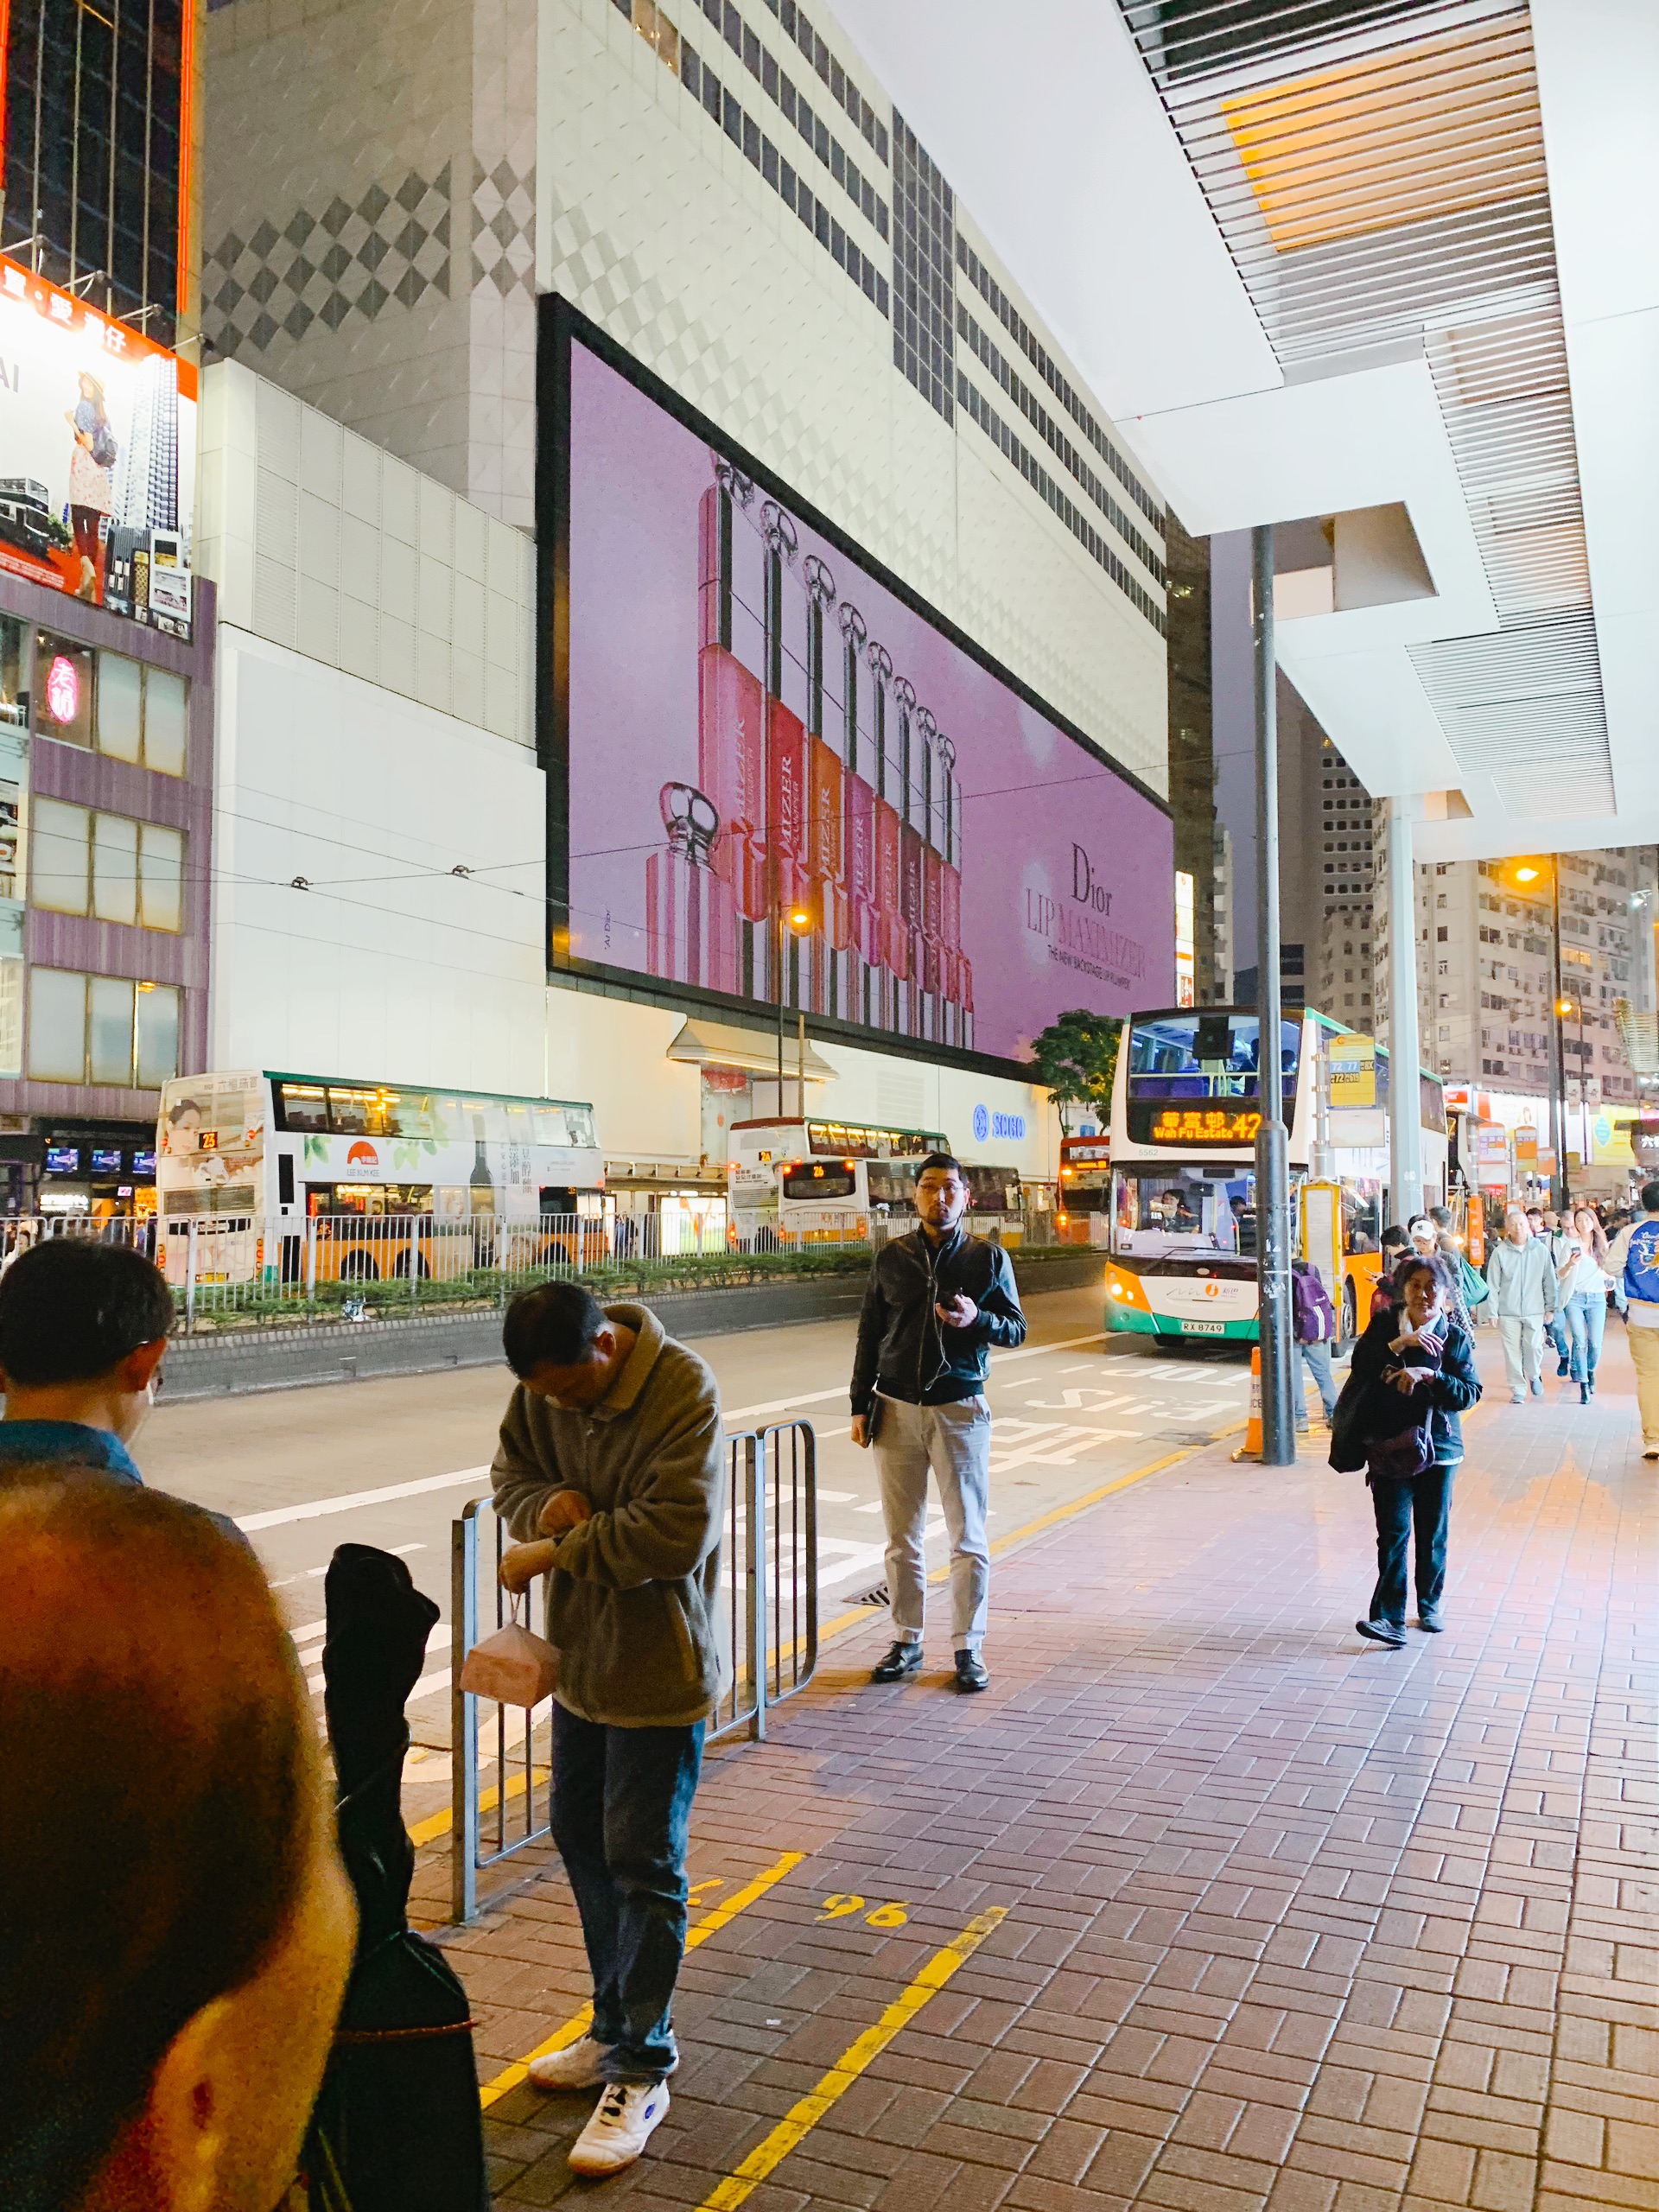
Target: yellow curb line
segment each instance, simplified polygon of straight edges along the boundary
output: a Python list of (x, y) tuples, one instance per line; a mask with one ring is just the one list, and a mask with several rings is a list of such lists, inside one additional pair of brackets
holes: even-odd
[[(786, 1851), (766, 1870), (720, 1905), (714, 1908), (689, 1931), (686, 1945), (687, 1952), (702, 1944), (804, 1860), (804, 1853)], [(569, 2047), (586, 2034), (592, 2023), (593, 2011), (591, 2001), (521, 2060), (512, 2064), (480, 2089), (480, 2105), (486, 2109), (527, 2078), (531, 2062)]]
[[(441, 1812), (429, 1816), (408, 1830), (411, 1840), (417, 1848), (451, 1832), (454, 1808), (447, 1808)], [(508, 1802), (524, 1794), (527, 1778), (521, 1774), (509, 1777), (504, 1792), (493, 1784), (480, 1795), (479, 1809), (480, 1815), (495, 1808), (505, 1799)], [(550, 1770), (544, 1766), (533, 1767), (528, 1780), (534, 1784), (547, 1780)]]
[(810, 2094), (799, 2101), (737, 2167), (703, 2201), (697, 2212), (734, 2212), (830, 2110), (835, 2103), (940, 1989), (1007, 1914), (1000, 1906), (979, 1916), (931, 1957), (874, 2025), (853, 2042)]

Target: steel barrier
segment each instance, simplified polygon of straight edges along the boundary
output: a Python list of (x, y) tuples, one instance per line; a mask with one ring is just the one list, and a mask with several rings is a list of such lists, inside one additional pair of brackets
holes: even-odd
[[(803, 1420), (728, 1437), (728, 1486), (722, 1539), (721, 1621), (732, 1660), (730, 1685), (709, 1720), (708, 1743), (741, 1734), (764, 1740), (768, 1710), (805, 1686), (816, 1670), (818, 1630), (815, 1431)], [(452, 1528), (452, 1921), (464, 1923), (478, 1916), (480, 1877), (531, 1847), (551, 1842), (550, 1758), (543, 1741), (551, 1714), (547, 1706), (520, 1713), (460, 1688), (461, 1665), (475, 1643), (507, 1624), (512, 1606), (499, 1581), (499, 1562), (510, 1538), (487, 1497), (469, 1502)], [(531, 1624), (540, 1630), (545, 1622), (545, 1581), (540, 1580), (541, 1610), (531, 1609)], [(482, 1785), (484, 1766), (496, 1770), (492, 1788)]]

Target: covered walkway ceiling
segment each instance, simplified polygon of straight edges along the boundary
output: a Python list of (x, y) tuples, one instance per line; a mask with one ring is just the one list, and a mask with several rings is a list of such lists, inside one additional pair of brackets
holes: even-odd
[(1421, 858), (1659, 840), (1659, 0), (1039, 0), (1015, 11), (994, 0), (836, 0), (836, 10), (985, 232), (1194, 531), (1299, 522), (1286, 544), (1316, 545), (1331, 518), (1404, 507), (1428, 584), (1344, 593), (1339, 527), (1335, 581), (1300, 575), (1278, 631), (1284, 668), (1374, 794), (1424, 794)]

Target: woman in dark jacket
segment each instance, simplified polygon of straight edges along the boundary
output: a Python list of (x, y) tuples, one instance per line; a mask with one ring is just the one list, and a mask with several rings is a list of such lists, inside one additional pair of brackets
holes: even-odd
[[(1440, 1272), (1432, 1262), (1420, 1259), (1402, 1266), (1398, 1278), (1402, 1304), (1376, 1316), (1354, 1349), (1349, 1377), (1333, 1427), (1332, 1464), (1358, 1465), (1365, 1454), (1377, 1534), (1378, 1577), (1367, 1618), (1355, 1624), (1362, 1636), (1396, 1649), (1404, 1643), (1408, 1545), (1414, 1531), (1414, 1574), (1420, 1628), (1440, 1632), (1452, 1483), (1463, 1455), (1460, 1415), (1482, 1395), (1471, 1336), (1450, 1313)], [(1390, 1471), (1382, 1447), (1426, 1420), (1432, 1463), (1418, 1473)]]

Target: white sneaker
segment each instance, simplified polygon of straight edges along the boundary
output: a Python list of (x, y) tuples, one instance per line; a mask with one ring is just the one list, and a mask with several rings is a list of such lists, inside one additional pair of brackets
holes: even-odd
[(598, 2044), (591, 2036), (585, 2036), (571, 2046), (530, 2061), (527, 2069), (528, 2079), (537, 2088), (556, 2091), (582, 2090), (601, 2085), (605, 2078), (602, 2068), (607, 2048)]
[(666, 2113), (671, 2101), (666, 2082), (652, 2084), (611, 2084), (607, 2087), (592, 2117), (569, 2151), (568, 2161), (572, 2171), (588, 2177), (607, 2177), (632, 2164), (639, 2158), (650, 2136)]

